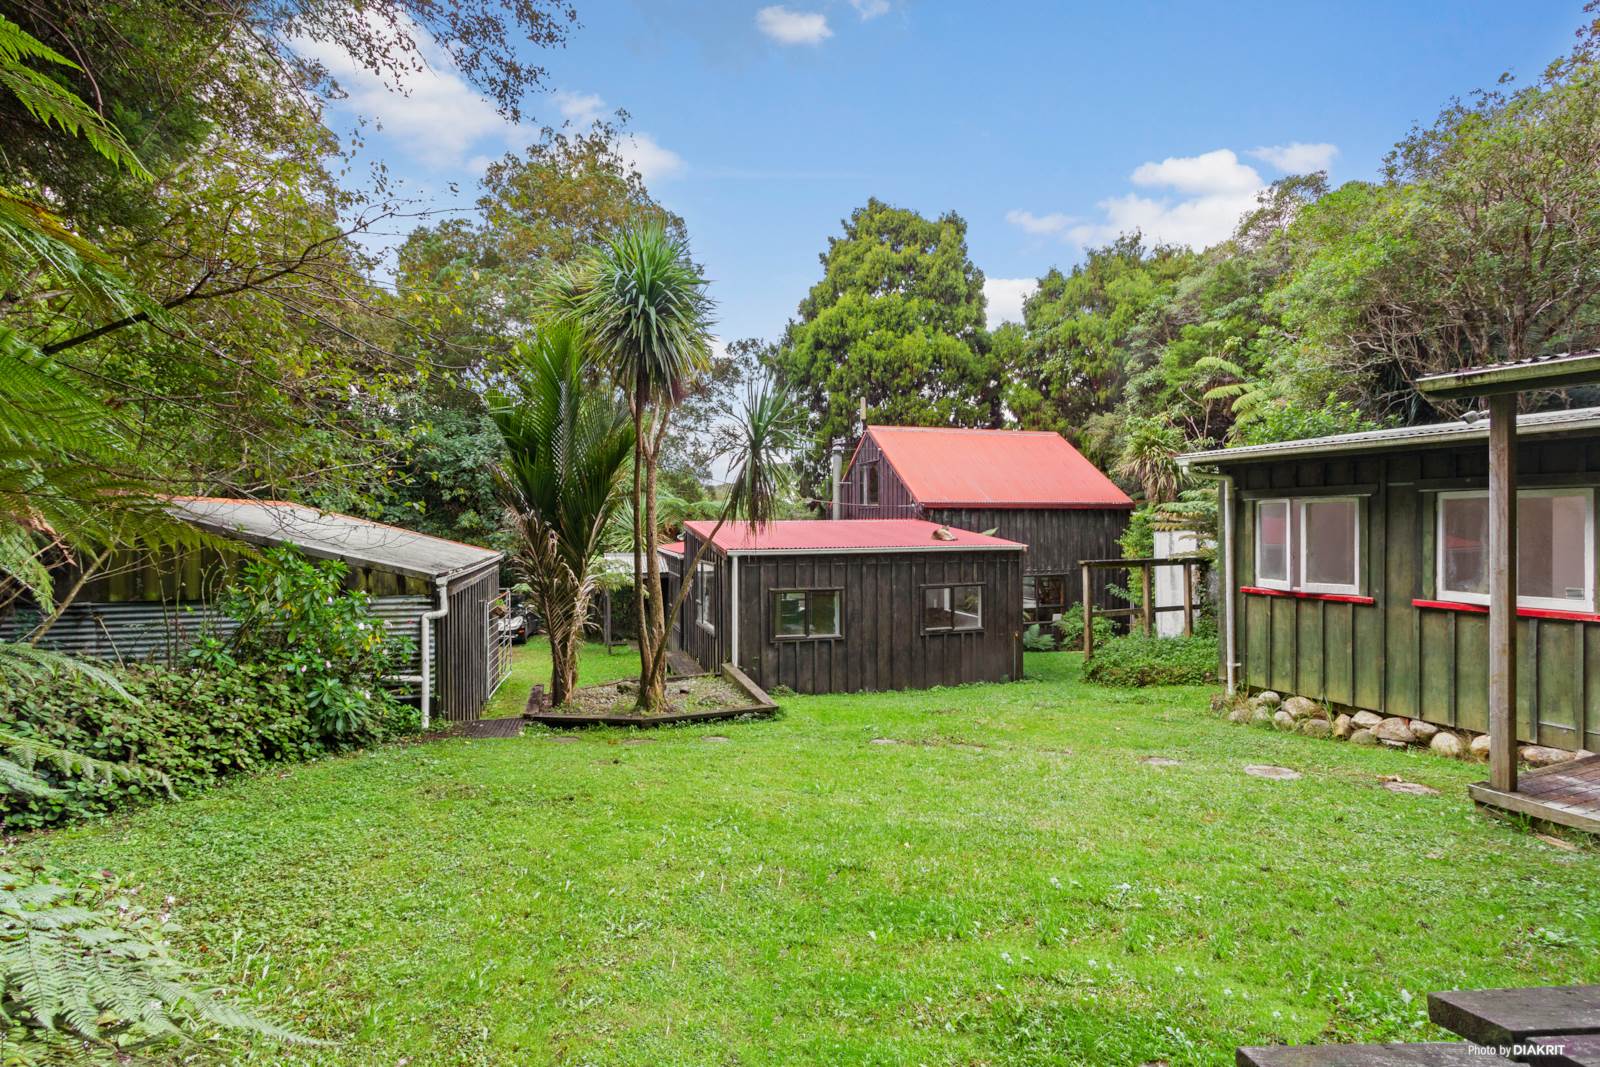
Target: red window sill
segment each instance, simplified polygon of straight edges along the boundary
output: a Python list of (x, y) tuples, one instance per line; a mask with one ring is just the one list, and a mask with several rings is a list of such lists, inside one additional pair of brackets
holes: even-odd
[[(1517, 614), (1519, 618), (1529, 618), (1586, 622), (1600, 622), (1600, 614), (1564, 611), (1553, 609), (1519, 608)], [(1417, 608), (1460, 612), (1478, 614), (1488, 614), (1489, 606), (1472, 603), (1418, 599), (1414, 599), (1411, 604)]]
[(1361, 605), (1373, 605), (1376, 601), (1371, 597), (1354, 595), (1317, 593), (1294, 590), (1284, 590), (1261, 587), (1244, 586), (1239, 589), (1242, 594), (1345, 603)]

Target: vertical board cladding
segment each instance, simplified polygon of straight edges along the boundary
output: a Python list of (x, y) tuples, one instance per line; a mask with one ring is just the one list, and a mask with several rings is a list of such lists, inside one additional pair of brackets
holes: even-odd
[(439, 718), (453, 721), (471, 720), (478, 717), (489, 697), (489, 606), (498, 591), (498, 563), (455, 579), (448, 587), (449, 614), (435, 623), (438, 657), (434, 669), (438, 672)]
[[(840, 483), (841, 515), (842, 519), (921, 518), (920, 508), (907, 487), (884, 457), (871, 436), (864, 436)], [(877, 504), (869, 504), (867, 489), (870, 472), (875, 469), (878, 475), (879, 495)]]
[[(1023, 572), (1028, 575), (1065, 575), (1066, 606), (1081, 604), (1081, 560), (1118, 558), (1123, 555), (1120, 540), (1128, 525), (1130, 509), (1080, 508), (1031, 509), (927, 508), (923, 517), (935, 522), (978, 532), (994, 529), (997, 536), (1027, 545)], [(1111, 585), (1125, 582), (1124, 574), (1111, 570), (1096, 570), (1091, 576), (1098, 605), (1122, 607), (1125, 601), (1113, 602), (1108, 590)]]
[[(763, 554), (739, 556), (739, 665), (763, 688), (784, 686), (802, 693), (874, 691), (1013, 680), (1022, 677), (1022, 553), (1011, 551), (951, 551)], [(778, 639), (773, 618), (774, 593), (786, 589), (836, 589), (842, 591), (841, 635), (833, 638)], [(923, 633), (922, 604), (926, 585), (977, 584), (983, 588), (983, 629), (967, 632)]]
[[(1413, 602), (1437, 600), (1435, 546), (1439, 491), (1486, 489), (1487, 462), (1482, 445), (1321, 460), (1297, 458), (1241, 465), (1232, 471), (1240, 498), (1235, 513), (1235, 568), (1239, 587), (1255, 587), (1255, 500), (1267, 495), (1353, 494), (1363, 499), (1361, 538), (1363, 593), (1373, 604), (1237, 592), (1237, 652), (1245, 686), (1302, 695), (1333, 704), (1481, 732), (1488, 729), (1488, 625), (1484, 612), (1419, 607)], [(1526, 617), (1518, 620), (1518, 734), (1522, 740), (1570, 750), (1600, 746), (1600, 622)], [(1522, 488), (1600, 487), (1600, 440), (1523, 441), (1517, 457)]]

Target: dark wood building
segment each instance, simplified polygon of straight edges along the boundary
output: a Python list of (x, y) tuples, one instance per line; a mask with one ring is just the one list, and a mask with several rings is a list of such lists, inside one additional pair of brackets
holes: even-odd
[[(1230, 687), (1275, 690), (1349, 707), (1481, 732), (1489, 731), (1489, 522), (1487, 422), (1483, 419), (1190, 454), (1180, 460), (1186, 467), (1222, 478), (1223, 580), (1228, 591), (1223, 617), (1223, 670)], [(1596, 489), (1600, 487), (1600, 408), (1522, 416), (1517, 422), (1518, 542), (1516, 734), (1520, 740), (1568, 750), (1600, 750), (1600, 607), (1596, 598)]]
[[(758, 529), (742, 523), (724, 525), (700, 560), (698, 576), (673, 624), (673, 643), (710, 671), (730, 661), (765, 689), (784, 686), (801, 693), (872, 691), (1016, 680), (1022, 675), (1022, 596), (1024, 545), (919, 519), (840, 521), (779, 521)], [(663, 548), (673, 591), (714, 524), (686, 523), (684, 542)]]
[[(184, 497), (170, 500), (172, 514), (211, 534), (258, 547), (290, 545), (312, 558), (339, 560), (347, 565), (346, 585), (369, 593), (371, 610), (392, 632), (410, 637), (418, 648), (412, 665), (394, 683), (414, 693), (433, 717), (454, 720), (475, 719), (503, 677), (491, 652), (504, 639), (493, 607), (499, 596), (500, 552), (285, 501)], [(236, 554), (211, 548), (115, 561), (83, 583), (72, 603), (41, 640), (42, 647), (124, 663), (176, 661), (204, 632), (227, 634), (235, 624), (212, 605), (237, 560)], [(41, 620), (37, 607), (22, 605), (0, 620), (0, 640), (26, 640)], [(61, 594), (78, 583), (78, 574), (65, 569), (57, 576)]]
[[(839, 484), (839, 519), (914, 518), (974, 531), (994, 530), (998, 536), (1027, 545), (1023, 593), (1025, 622), (1048, 621), (1080, 601), (1079, 561), (1121, 557), (1119, 539), (1126, 527), (1133, 501), (1057, 432), (870, 426), (860, 440)], [(1109, 574), (1096, 575), (1102, 597)]]

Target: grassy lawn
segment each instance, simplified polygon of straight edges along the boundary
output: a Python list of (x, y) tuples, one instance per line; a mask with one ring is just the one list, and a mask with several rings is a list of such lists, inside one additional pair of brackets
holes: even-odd
[[(1421, 754), (1365, 749), (1226, 724), (1208, 715), (1203, 689), (1109, 692), (1079, 683), (1077, 655), (1030, 655), (1024, 683), (900, 694), (788, 698), (777, 720), (638, 733), (594, 730), (564, 744), (533, 730), (521, 739), (396, 746), (229, 784), (204, 797), (21, 843), (26, 856), (126, 871), (152, 900), (173, 894), (189, 955), (277, 1018), (338, 1042), (316, 1050), (226, 1046), (215, 1059), (267, 1063), (374, 1064), (1229, 1064), (1236, 1043), (1439, 1037), (1424, 1022), (1424, 992), (1457, 986), (1600, 981), (1600, 850), (1569, 851), (1474, 814), (1463, 787), (1483, 770)], [(628, 658), (591, 648), (582, 663), (586, 682), (625, 672)], [(1381, 787), (1384, 774), (1429, 784), (1440, 796), (1399, 795)], [(1302, 779), (1276, 782), (1243, 774), (1257, 762), (1296, 768)], [(531, 645), (518, 672), (524, 695), (541, 657)], [(1152, 754), (1182, 761), (1175, 767), (1141, 763)]]

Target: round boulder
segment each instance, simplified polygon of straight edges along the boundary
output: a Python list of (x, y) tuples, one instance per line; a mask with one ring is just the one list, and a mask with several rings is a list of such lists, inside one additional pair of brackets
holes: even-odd
[(1251, 725), (1264, 726), (1268, 726), (1273, 724), (1273, 714), (1263, 705), (1252, 708), (1249, 721)]
[(1301, 722), (1299, 726), (1299, 732), (1305, 736), (1317, 738), (1329, 738), (1332, 734), (1333, 727), (1326, 719), (1318, 718), (1309, 718)]
[(1416, 743), (1425, 745), (1430, 743), (1432, 739), (1439, 731), (1439, 727), (1419, 719), (1412, 719), (1410, 725), (1413, 736)]
[(1520, 757), (1523, 762), (1535, 767), (1548, 766), (1571, 761), (1576, 757), (1574, 752), (1538, 745), (1524, 745), (1520, 751)]
[(1296, 721), (1292, 715), (1288, 710), (1280, 708), (1273, 716), (1273, 723), (1279, 730), (1286, 731), (1293, 731), (1296, 726)]
[(1282, 702), (1282, 698), (1280, 694), (1275, 691), (1269, 690), (1265, 690), (1257, 694), (1257, 698), (1264, 704), (1275, 707)]
[(1303, 696), (1293, 696), (1284, 701), (1281, 709), (1289, 714), (1297, 721), (1312, 717), (1321, 709), (1317, 703)]
[(1349, 740), (1351, 744), (1369, 746), (1378, 744), (1378, 740), (1370, 729), (1356, 729), (1351, 734)]
[(1466, 748), (1458, 734), (1448, 730), (1439, 730), (1434, 733), (1429, 742), (1429, 749), (1436, 754), (1449, 758), (1462, 758), (1466, 753)]
[(1372, 729), (1382, 722), (1384, 717), (1370, 711), (1363, 710), (1355, 713), (1352, 718), (1353, 723), (1356, 729)]
[(1371, 731), (1378, 740), (1406, 744), (1412, 743), (1415, 739), (1411, 728), (1410, 721), (1402, 717), (1391, 716), (1382, 720)]
[(1348, 739), (1354, 731), (1353, 720), (1349, 714), (1341, 714), (1334, 720), (1331, 730), (1331, 735), (1337, 739)]
[(1482, 761), (1488, 761), (1490, 753), (1491, 740), (1489, 734), (1480, 734), (1473, 737), (1469, 745), (1470, 755), (1475, 759)]
[(1241, 724), (1246, 724), (1250, 722), (1253, 714), (1252, 710), (1247, 706), (1240, 706), (1230, 711), (1226, 717), (1228, 721)]

